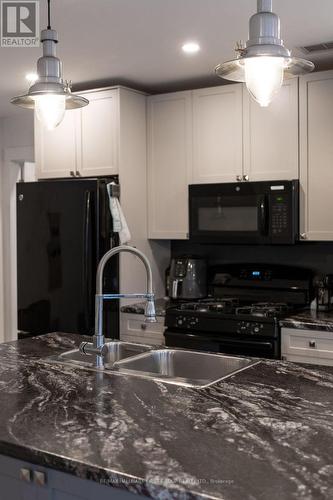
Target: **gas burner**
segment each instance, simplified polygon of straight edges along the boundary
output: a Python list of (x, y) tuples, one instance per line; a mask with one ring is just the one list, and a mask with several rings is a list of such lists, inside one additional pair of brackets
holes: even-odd
[(255, 303), (249, 306), (245, 306), (236, 308), (236, 315), (248, 315), (260, 317), (273, 317), (277, 315), (281, 315), (281, 314), (286, 312), (290, 309), (287, 304), (283, 303), (277, 303), (264, 302), (260, 303)]
[(251, 315), (252, 313), (252, 306), (240, 306), (242, 307), (237, 307), (235, 310), (235, 314), (238, 315)]
[(256, 316), (272, 317), (287, 312), (289, 309), (288, 305), (284, 303), (257, 303), (252, 305), (252, 314)]
[(224, 299), (206, 299), (196, 302), (186, 303), (180, 304), (180, 309), (184, 311), (193, 311), (201, 313), (212, 312), (225, 313), (229, 313), (234, 311), (235, 307), (239, 304), (239, 300), (236, 298), (226, 298)]

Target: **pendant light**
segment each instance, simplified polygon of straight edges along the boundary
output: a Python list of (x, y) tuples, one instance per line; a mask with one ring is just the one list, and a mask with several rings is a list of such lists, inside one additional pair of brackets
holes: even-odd
[(63, 81), (62, 74), (62, 64), (60, 60), (56, 55), (56, 45), (58, 42), (58, 35), (56, 31), (51, 29), (50, 16), (50, 0), (47, 0), (48, 14), (48, 24), (46, 29), (41, 31), (41, 40), (43, 47), (43, 56), (37, 61), (37, 68), (38, 80), (31, 85), (27, 94), (15, 97), (10, 102), (21, 107), (35, 110), (37, 117), (48, 130), (52, 130), (60, 124), (63, 119), (65, 114), (65, 110), (76, 109), (88, 105), (89, 101), (83, 97), (71, 94), (70, 84)]
[(238, 45), (236, 48), (237, 58), (216, 66), (215, 71), (218, 76), (224, 79), (240, 82), (245, 82), (248, 90), (252, 97), (263, 107), (268, 106), (281, 87), (284, 77), (301, 75), (314, 70), (314, 64), (310, 61), (303, 59), (291, 57), (290, 51), (284, 45), (280, 37), (280, 18), (272, 12), (272, 0), (257, 0), (257, 13), (250, 18), (249, 27), (249, 38), (245, 47)]

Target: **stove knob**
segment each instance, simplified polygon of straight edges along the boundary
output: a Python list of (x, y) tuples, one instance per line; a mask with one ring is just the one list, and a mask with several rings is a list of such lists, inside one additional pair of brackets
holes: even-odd
[(254, 332), (256, 334), (260, 332), (260, 330), (259, 326), (255, 325), (253, 328), (252, 332), (253, 330), (253, 334)]
[(177, 324), (178, 326), (182, 326), (183, 325), (183, 321), (181, 318), (177, 320)]

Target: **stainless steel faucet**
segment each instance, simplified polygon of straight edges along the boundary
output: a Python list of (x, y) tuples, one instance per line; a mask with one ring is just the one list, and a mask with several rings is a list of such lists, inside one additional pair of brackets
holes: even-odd
[[(124, 245), (113, 248), (104, 255), (99, 263), (97, 271), (96, 280), (95, 311), (95, 332), (93, 338), (93, 342), (82, 342), (80, 345), (80, 351), (84, 354), (95, 354), (95, 365), (102, 368), (103, 364), (102, 356), (105, 348), (105, 339), (103, 333), (103, 310), (104, 300), (108, 300), (125, 298), (138, 299), (146, 299), (145, 315), (146, 321), (152, 323), (156, 322), (155, 303), (154, 299), (152, 273), (151, 267), (148, 258), (139, 250), (130, 246)], [(123, 294), (122, 293), (114, 294), (103, 294), (103, 278), (105, 266), (111, 257), (122, 252), (127, 252), (136, 255), (143, 263), (145, 267), (147, 275), (147, 289), (146, 293)]]

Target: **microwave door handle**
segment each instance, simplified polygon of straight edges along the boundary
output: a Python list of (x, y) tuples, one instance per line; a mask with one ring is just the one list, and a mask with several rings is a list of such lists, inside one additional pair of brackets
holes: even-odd
[(267, 215), (267, 205), (265, 197), (261, 197), (259, 201), (259, 207), (258, 205), (259, 212), (258, 216), (259, 222), (259, 229), (261, 234), (263, 235), (267, 235), (267, 220), (268, 222)]

